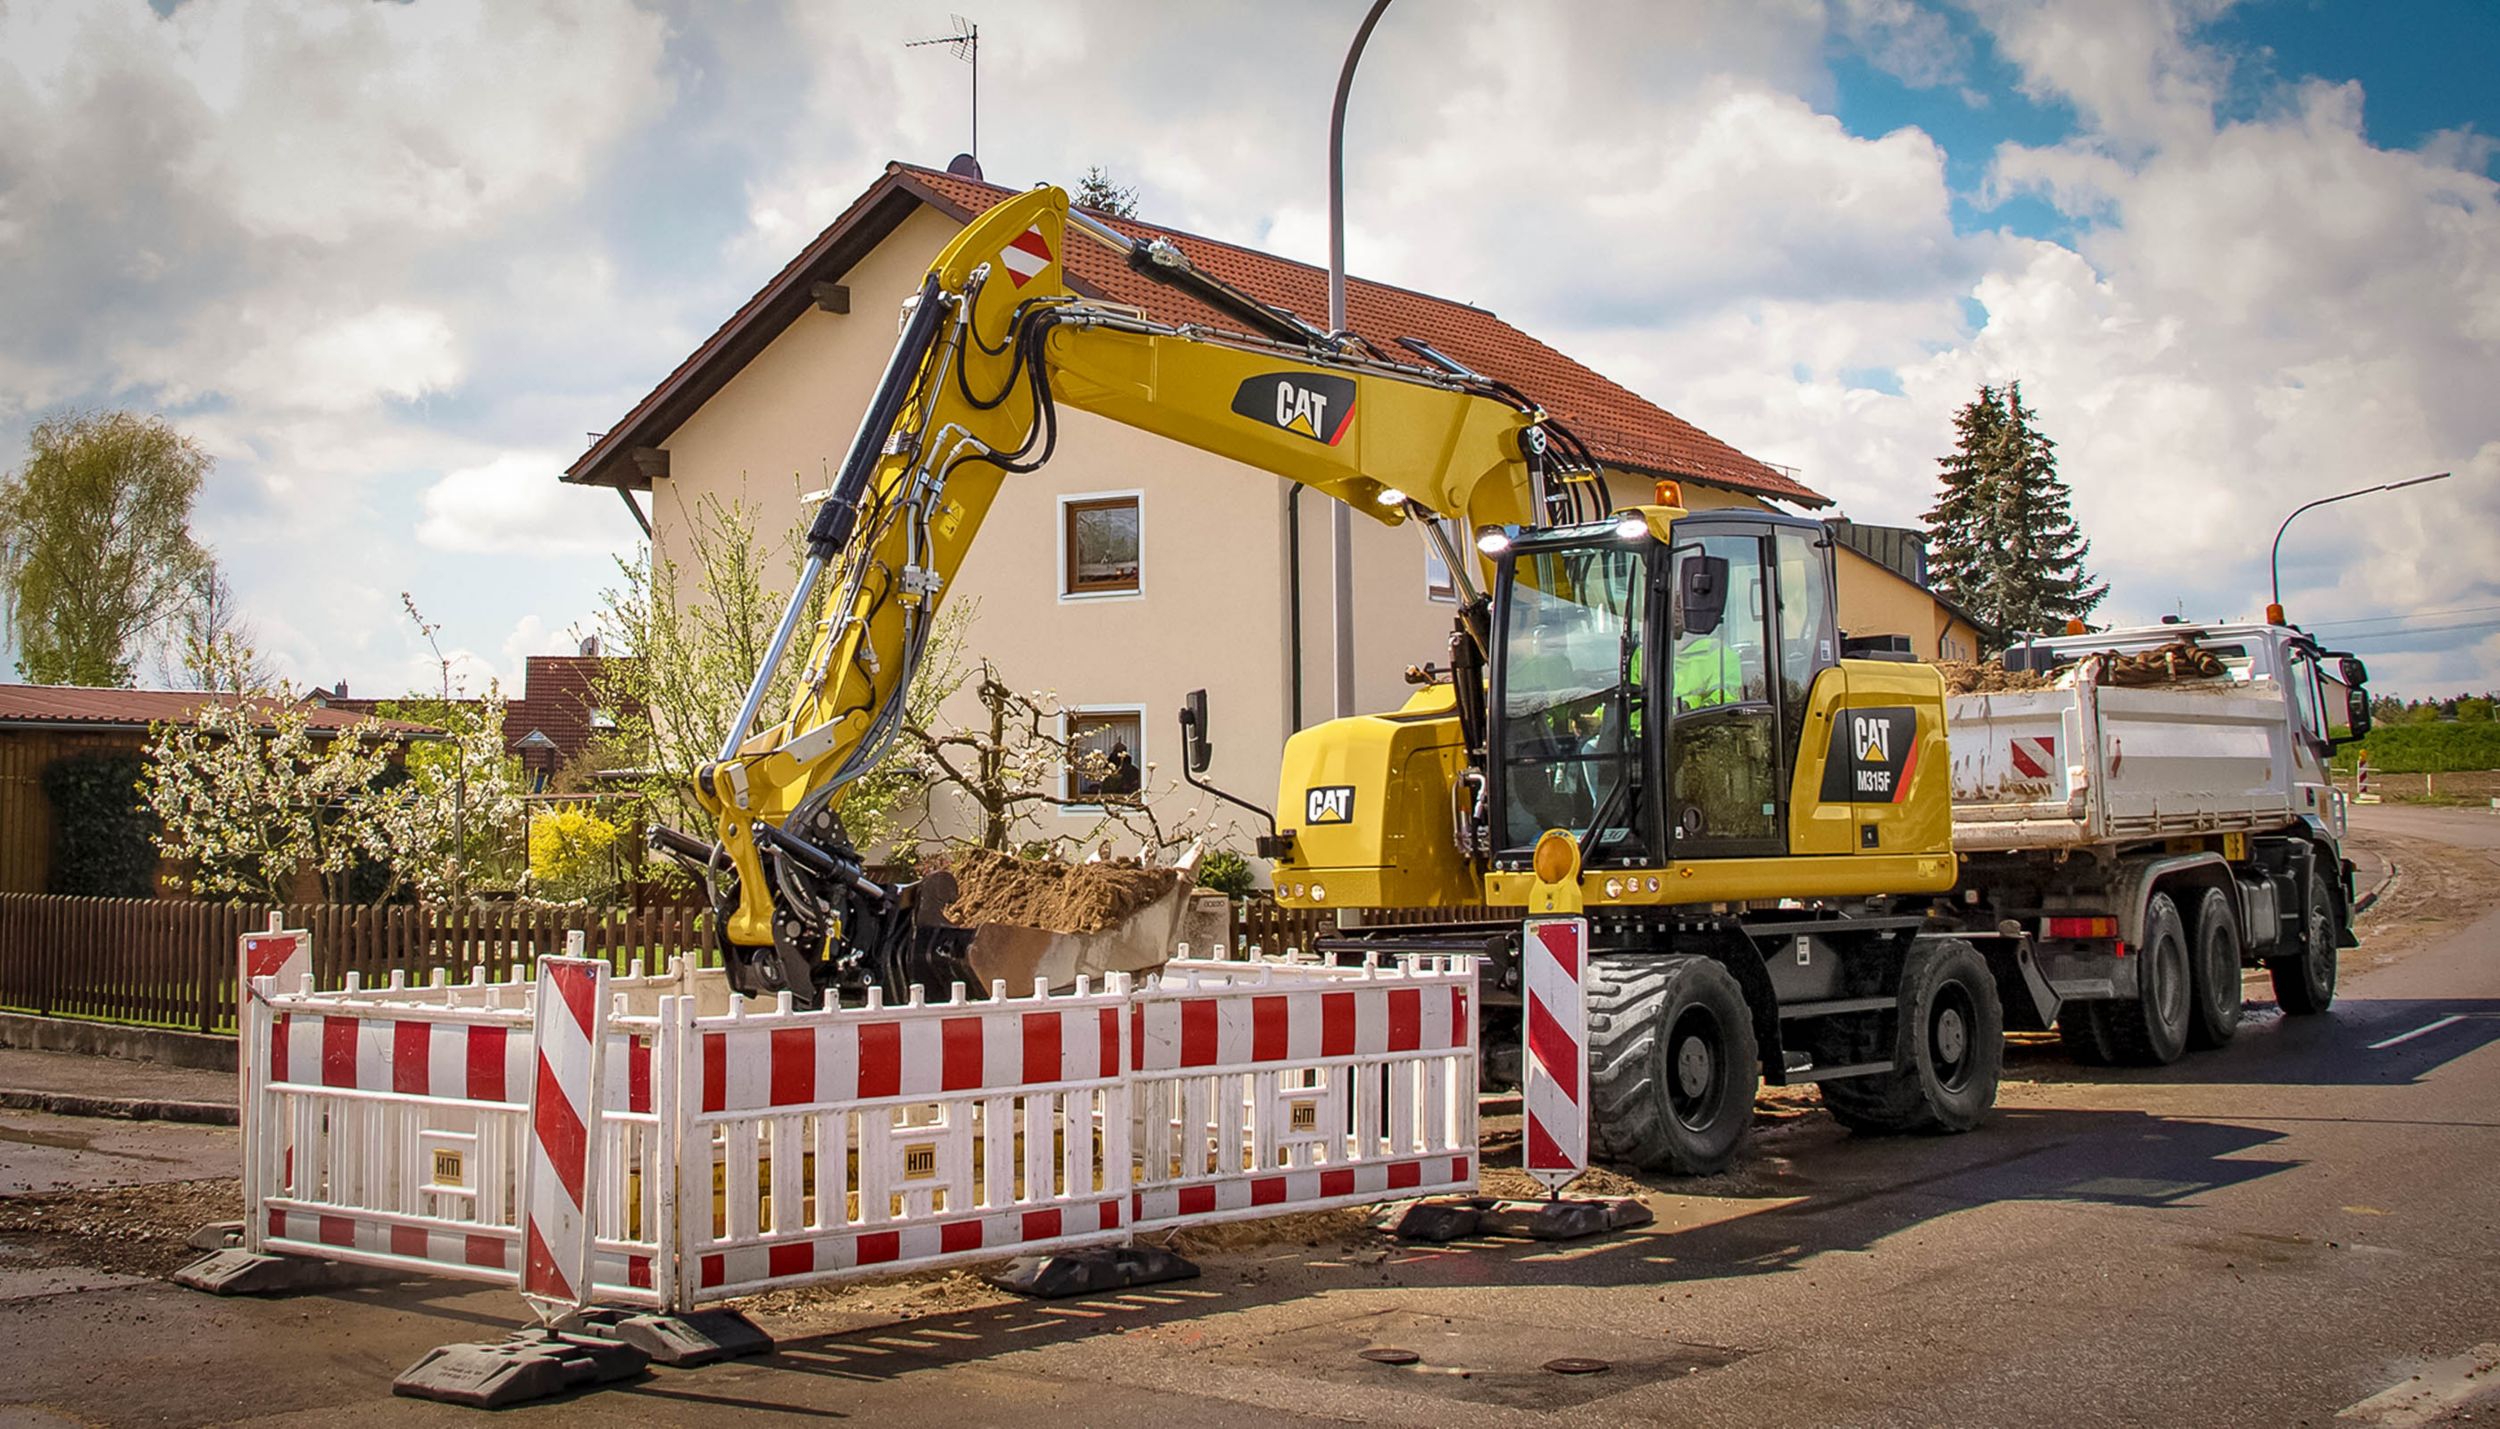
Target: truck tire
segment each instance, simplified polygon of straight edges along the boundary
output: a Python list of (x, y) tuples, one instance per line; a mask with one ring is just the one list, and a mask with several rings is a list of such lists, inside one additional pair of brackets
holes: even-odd
[(2323, 874), (2313, 869), (2310, 875), (2307, 948), (2300, 954), (2266, 961), (2279, 1004), (2287, 1015), (2313, 1015), (2325, 1012), (2334, 1000), (2337, 982), (2340, 935), (2330, 889)]
[(2097, 1067), (2111, 1065), (2116, 1058), (2101, 1011), (2108, 1004), (2098, 1001), (2070, 1001), (2061, 1006), (2056, 1025), (2062, 1046), (2078, 1064)]
[(1734, 976), (1714, 960), (1699, 956), (1630, 955), (1592, 957), (1585, 989), (1589, 1038), (1590, 1148), (1597, 1159), (1689, 1175), (1713, 1174), (1728, 1166), (1750, 1125), (1761, 1070), (1751, 1011)]
[(1817, 1085), (1824, 1105), (1842, 1125), (1862, 1134), (1957, 1133), (1976, 1128), (1992, 1108), (2001, 1072), (2004, 1047), (2003, 1014), (1996, 983), (1982, 955), (1961, 939), (1920, 939), (1904, 965), (1891, 1072), (1832, 1080)]
[(2097, 1015), (2107, 1031), (2115, 1060), (2125, 1064), (2155, 1066), (2171, 1064), (2185, 1052), (2190, 1025), (2193, 978), (2185, 927), (2174, 900), (2166, 893), (2154, 893), (2147, 902), (2138, 956), (2138, 997), (2103, 1004)]
[(2230, 1043), (2242, 1021), (2242, 943), (2238, 919), (2230, 897), (2221, 889), (2207, 889), (2199, 902), (2190, 932), (2193, 951), (2192, 1019), (2188, 1043), (2194, 1049), (2215, 1049)]

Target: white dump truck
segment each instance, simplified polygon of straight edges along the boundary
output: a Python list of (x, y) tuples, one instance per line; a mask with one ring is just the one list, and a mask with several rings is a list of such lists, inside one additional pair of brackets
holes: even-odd
[(1991, 953), (2010, 1029), (2057, 1030), (2082, 1060), (2157, 1064), (2230, 1040), (2241, 1021), (2243, 968), (2265, 965), (2286, 1014), (2323, 1012), (2335, 996), (2337, 948), (2351, 945), (2352, 865), (2342, 857), (2346, 798), (2327, 777), (2332, 748), (2368, 731), (2366, 672), (2357, 658), (2325, 651), (2295, 627), (2263, 624), (2165, 625), (2038, 639), (2008, 651), (2007, 671), (2054, 677), (2052, 687), (1958, 694), (1948, 698), (1954, 845), (1962, 871), (1947, 915)]

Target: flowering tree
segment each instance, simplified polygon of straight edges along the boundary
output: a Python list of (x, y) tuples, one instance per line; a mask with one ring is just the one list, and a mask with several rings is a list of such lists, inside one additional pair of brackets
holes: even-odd
[(505, 751), (505, 700), (491, 684), (484, 699), (431, 706), (395, 705), (393, 713), (443, 728), (448, 738), (410, 745), (405, 760), (406, 780), (368, 792), (355, 833), (369, 858), (392, 869), (391, 891), (406, 885), (429, 903), (459, 898), (481, 882), (507, 884), (518, 875), (516, 841), (522, 817), (522, 776), (518, 762)]
[(188, 865), (194, 893), (283, 902), (304, 869), (319, 876), (325, 896), (340, 900), (359, 851), (370, 846), (360, 827), (376, 781), (387, 765), (391, 747), (378, 722), (364, 721), (323, 741), (314, 737), (308, 710), (281, 692), (270, 700), (203, 703), (188, 724), (155, 727), (139, 788), (161, 825), (164, 853)]

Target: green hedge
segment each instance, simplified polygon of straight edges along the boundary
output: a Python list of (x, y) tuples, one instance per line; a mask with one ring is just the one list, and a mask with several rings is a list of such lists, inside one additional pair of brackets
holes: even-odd
[[(2358, 747), (2367, 749), (2374, 773), (2426, 773), (2500, 769), (2500, 723), (2485, 721), (2392, 724), (2374, 729)], [(2349, 771), (2354, 765), (2354, 747), (2348, 746), (2338, 753), (2337, 766)]]
[(44, 769), (40, 781), (53, 810), (52, 862), (47, 891), (61, 895), (118, 898), (153, 897), (159, 856), (157, 823), (137, 788), (144, 761), (136, 754), (86, 754), (58, 758)]

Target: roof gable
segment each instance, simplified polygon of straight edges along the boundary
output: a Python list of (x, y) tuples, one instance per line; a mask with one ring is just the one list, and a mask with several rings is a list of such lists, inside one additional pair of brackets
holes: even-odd
[[(211, 704), (230, 707), (246, 701), (233, 693), (69, 686), (0, 684), (0, 728), (69, 725), (107, 729), (190, 724), (203, 706)], [(382, 733), (402, 738), (436, 736), (439, 732), (429, 725), (376, 718), (356, 710), (305, 702), (301, 704), (309, 728), (317, 734), (334, 734), (370, 721)], [(270, 710), (281, 702), (256, 698), (248, 702), (255, 710)]]
[[(1573, 430), (1608, 464), (1639, 472), (1681, 478), (1809, 507), (1828, 505), (1828, 499), (1777, 468), (1750, 457), (1482, 309), (1349, 275), (1347, 291), (1348, 326), (1382, 351), (1401, 355), (1398, 338), (1416, 338), (1469, 367), (1518, 388)], [(630, 457), (636, 447), (656, 447), (805, 310), (813, 282), (839, 279), (921, 202), (964, 223), (1017, 191), (964, 176), (898, 163), (567, 471), (567, 482), (648, 487)], [(1305, 315), (1326, 312), (1326, 270), (1247, 248), (1128, 219), (1104, 217), (1110, 225), (1140, 240), (1163, 237), (1181, 246), (1198, 267), (1270, 304)], [(1236, 328), (1239, 322), (1134, 271), (1101, 243), (1071, 241), (1064, 256), (1070, 287), (1087, 296), (1132, 305), (1167, 323)]]

